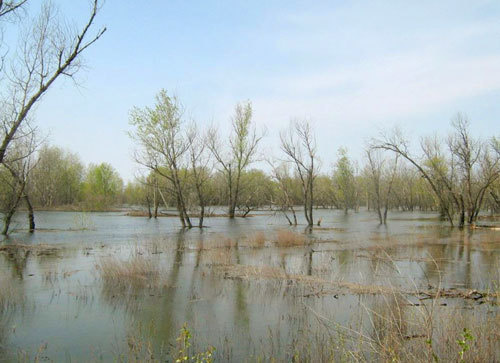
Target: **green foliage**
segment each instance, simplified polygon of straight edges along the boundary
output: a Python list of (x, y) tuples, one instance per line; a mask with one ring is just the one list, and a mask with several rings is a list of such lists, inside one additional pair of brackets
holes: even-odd
[(123, 188), (123, 182), (119, 175), (111, 165), (106, 163), (102, 163), (98, 165), (91, 164), (88, 168), (83, 187), (84, 199), (84, 203), (87, 208), (98, 210), (105, 208), (118, 202)]
[(324, 208), (333, 206), (336, 204), (335, 191), (335, 187), (332, 178), (327, 177), (329, 176), (319, 175), (315, 180), (314, 188), (315, 192), (315, 204)]
[(35, 205), (46, 207), (51, 207), (61, 205), (68, 205), (77, 203), (81, 198), (82, 185), (84, 173), (84, 166), (77, 155), (54, 146), (43, 146), (38, 154), (38, 162), (33, 170), (31, 179), (33, 182), (30, 189)]
[(186, 322), (181, 329), (177, 341), (179, 346), (175, 362), (178, 363), (192, 361), (190, 362), (202, 363), (204, 362), (209, 363), (213, 362), (213, 355), (215, 348), (211, 346), (204, 352), (196, 353), (191, 355), (190, 350), (191, 345), (190, 341), (192, 338), (191, 332), (189, 331)]
[(358, 204), (358, 192), (356, 182), (354, 166), (347, 153), (347, 149), (341, 147), (338, 152), (339, 157), (335, 165), (333, 176), (333, 182), (335, 186), (336, 198), (342, 208), (347, 212), (348, 209), (355, 209)]
[(269, 204), (272, 199), (273, 187), (273, 183), (269, 176), (260, 170), (253, 169), (251, 170), (242, 172), (241, 179), (241, 193), (239, 201), (239, 207), (242, 209), (250, 209), (262, 207)]
[(474, 339), (473, 335), (472, 335), (470, 330), (466, 328), (464, 328), (460, 338), (456, 341), (460, 348), (459, 354), (460, 358), (460, 362), (464, 362), (464, 354), (468, 351), (470, 350), (470, 345)]

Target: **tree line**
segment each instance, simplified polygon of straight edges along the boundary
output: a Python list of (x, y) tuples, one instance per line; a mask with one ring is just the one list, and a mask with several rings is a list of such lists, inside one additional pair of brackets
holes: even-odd
[[(500, 145), (497, 137), (486, 140), (475, 139), (470, 135), (468, 119), (458, 114), (452, 122), (452, 131), (445, 139), (436, 136), (420, 138), (420, 155), (410, 153), (410, 145), (399, 130), (383, 134), (367, 143), (361, 164), (351, 158), (346, 148), (338, 148), (336, 162), (327, 171), (322, 171), (313, 128), (307, 121), (293, 121), (280, 134), (280, 154), (274, 157), (259, 155), (259, 145), (265, 134), (256, 130), (252, 119), (253, 110), (250, 102), (238, 103), (230, 120), (231, 132), (227, 142), (216, 127), (203, 130), (193, 121), (184, 119), (185, 109), (177, 98), (163, 90), (157, 95), (155, 107), (135, 108), (130, 112), (131, 137), (137, 144), (135, 159), (146, 171), (135, 180), (124, 184), (118, 172), (108, 163), (84, 165), (78, 155), (55, 146), (41, 145), (27, 157), (22, 157), (23, 148), (12, 149), (20, 155), (13, 163), (3, 163), (0, 172), (1, 207), (4, 214), (4, 234), (8, 231), (10, 220), (23, 200), (29, 214), (30, 229), (34, 229), (33, 210), (60, 208), (82, 210), (108, 210), (125, 205), (143, 209), (149, 218), (158, 217), (164, 209), (175, 208), (182, 227), (203, 226), (205, 216), (212, 216), (214, 206), (227, 206), (227, 218), (245, 217), (255, 210), (263, 209), (281, 214), (291, 226), (298, 224), (298, 213), (303, 213), (307, 226), (319, 225), (322, 221), (314, 218), (314, 210), (321, 208), (341, 209), (346, 213), (363, 207), (376, 213), (381, 224), (386, 224), (389, 210), (412, 211), (437, 211), (453, 225), (475, 224), (481, 210), (500, 212)], [(256, 161), (268, 163), (265, 171), (255, 168)]]
[[(309, 226), (322, 223), (314, 218), (314, 209), (321, 207), (357, 211), (361, 205), (376, 212), (381, 224), (386, 224), (388, 210), (436, 210), (452, 225), (474, 225), (482, 209), (499, 212), (500, 140), (494, 136), (487, 140), (475, 139), (470, 132), (470, 123), (464, 115), (458, 114), (452, 121), (450, 134), (446, 137), (424, 137), (420, 139), (420, 153), (411, 151), (410, 143), (398, 129), (384, 133), (366, 143), (362, 166), (350, 158), (345, 148), (339, 148), (336, 162), (328, 173), (321, 172), (314, 130), (307, 120), (294, 120), (280, 135), (280, 156), (272, 157), (259, 155), (258, 148), (265, 133), (257, 132), (252, 120), (253, 110), (250, 102), (237, 104), (230, 122), (231, 132), (227, 142), (222, 142), (223, 137), (215, 126), (202, 131), (194, 121), (184, 119), (185, 109), (177, 98), (163, 90), (157, 95), (155, 107), (135, 108), (131, 113), (130, 122), (134, 129), (130, 134), (138, 145), (135, 160), (149, 171), (134, 188), (142, 190), (142, 199), (135, 199), (135, 204), (153, 205), (156, 212), (159, 202), (176, 207), (182, 226), (192, 227), (191, 216), (196, 216), (201, 228), (206, 207), (210, 205), (228, 205), (228, 218), (235, 218), (236, 212), (245, 217), (251, 210), (264, 207), (282, 213), (290, 224), (297, 224), (297, 205), (301, 205), (300, 210)], [(252, 165), (256, 160), (268, 162), (270, 172), (252, 169)], [(162, 199), (154, 198), (156, 190)], [(164, 194), (169, 195), (171, 200), (165, 199)]]

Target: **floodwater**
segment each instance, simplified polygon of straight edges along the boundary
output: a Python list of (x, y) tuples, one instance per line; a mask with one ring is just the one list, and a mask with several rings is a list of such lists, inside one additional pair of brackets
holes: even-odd
[[(325, 331), (325, 325), (354, 326), (361, 310), (370, 312), (377, 296), (349, 286), (380, 287), (411, 291), (439, 287), (451, 291), (459, 290), (498, 291), (500, 278), (500, 231), (490, 229), (462, 230), (450, 228), (433, 213), (391, 213), (387, 226), (380, 226), (375, 214), (363, 211), (346, 215), (339, 211), (317, 210), (314, 218), (322, 218), (322, 225), (307, 232), (303, 226), (289, 227), (282, 216), (260, 212), (244, 219), (208, 218), (204, 229), (180, 230), (178, 219), (165, 217), (154, 219), (127, 216), (123, 213), (36, 212), (37, 231), (31, 235), (23, 229), (25, 216), (19, 214), (14, 222), (15, 232), (0, 244), (48, 245), (57, 247), (56, 253), (0, 253), (0, 288), (8, 293), (11, 302), (0, 308), (0, 361), (33, 360), (74, 361), (131, 360), (131, 352), (152, 350), (157, 356), (164, 352), (175, 351), (180, 328), (186, 323), (192, 334), (193, 350), (204, 351), (209, 345), (216, 348), (214, 355), (217, 361), (240, 361), (270, 357), (289, 362), (297, 348), (313, 336), (320, 342)], [(99, 265), (110, 259), (126, 261), (139, 256), (158, 268), (162, 283), (135, 282), (125, 289), (103, 279)], [(498, 314), (498, 307), (472, 300), (450, 298), (441, 300), (442, 309), (459, 309), (465, 314)], [(301, 246), (279, 247), (275, 244), (276, 233), (284, 229), (307, 235), (307, 243)], [(250, 246), (244, 242), (261, 230), (267, 239), (261, 246)], [(284, 273), (284, 279), (259, 275), (265, 266)]]

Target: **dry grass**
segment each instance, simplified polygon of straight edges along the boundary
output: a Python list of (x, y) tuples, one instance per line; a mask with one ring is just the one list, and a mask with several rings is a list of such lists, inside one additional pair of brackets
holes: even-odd
[(314, 275), (290, 274), (281, 268), (268, 266), (231, 265), (229, 260), (224, 263), (221, 262), (219, 272), (223, 272), (224, 278), (231, 279), (254, 280), (286, 281), (289, 284), (293, 283), (298, 285), (311, 287), (316, 290), (304, 296), (314, 296), (333, 295), (341, 293), (345, 293), (361, 295), (384, 295), (389, 296), (397, 294), (403, 296), (411, 296), (416, 297), (421, 300), (447, 298), (454, 299), (472, 300), (476, 301), (480, 300), (496, 305), (500, 294), (496, 291), (483, 291), (460, 289), (456, 289), (444, 290), (439, 288), (422, 290), (418, 289), (403, 289), (388, 285), (363, 284), (354, 282), (329, 280)]
[(340, 325), (326, 316), (320, 314), (310, 307), (306, 307), (312, 315), (310, 320), (315, 320), (323, 327), (307, 333), (296, 339), (294, 361), (333, 361), (387, 362), (497, 362), (500, 358), (500, 322), (497, 315), (464, 313), (462, 308), (444, 308), (434, 304), (417, 307), (409, 307), (404, 296), (396, 294), (391, 296), (380, 296), (375, 299), (360, 299), (360, 307), (353, 315), (352, 323)]
[(231, 264), (232, 260), (232, 253), (230, 248), (218, 248), (214, 249), (207, 250), (204, 254), (204, 260), (206, 265), (215, 266), (227, 266)]
[(278, 247), (285, 247), (302, 246), (306, 244), (306, 239), (304, 235), (288, 230), (278, 230), (276, 233), (276, 243)]
[(265, 234), (263, 232), (259, 231), (251, 235), (246, 238), (245, 245), (248, 247), (257, 248), (261, 248), (265, 246), (266, 238)]
[(215, 237), (203, 246), (206, 248), (209, 249), (216, 248), (214, 249), (221, 248), (230, 249), (236, 247), (237, 247), (237, 243), (232, 239), (231, 238), (220, 235)]
[(234, 265), (224, 264), (219, 271), (223, 273), (225, 278), (230, 279), (257, 280), (259, 279), (275, 281), (285, 281), (289, 284), (299, 284), (304, 286), (317, 287), (322, 289), (320, 291), (310, 294), (315, 296), (342, 293), (367, 294), (394, 294), (395, 288), (377, 285), (365, 285), (351, 282), (327, 280), (316, 276), (286, 273), (284, 269), (276, 267), (266, 266)]
[(122, 289), (131, 287), (138, 288), (153, 286), (157, 286), (160, 282), (161, 272), (159, 266), (141, 255), (136, 255), (128, 260), (121, 260), (115, 257), (105, 257), (100, 259), (96, 266), (106, 287), (110, 287)]

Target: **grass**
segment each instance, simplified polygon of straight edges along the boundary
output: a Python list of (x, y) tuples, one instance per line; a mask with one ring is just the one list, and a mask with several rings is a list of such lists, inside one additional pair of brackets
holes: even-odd
[(306, 244), (306, 237), (302, 234), (288, 230), (282, 230), (276, 231), (276, 239), (275, 239), (277, 247), (287, 247), (302, 246)]
[(261, 231), (259, 231), (247, 236), (245, 243), (246, 247), (256, 248), (260, 248), (264, 247), (266, 242), (266, 238), (265, 234)]
[(102, 280), (106, 287), (111, 287), (114, 289), (119, 289), (140, 288), (157, 286), (161, 283), (160, 279), (161, 273), (159, 266), (150, 259), (142, 255), (135, 255), (128, 260), (122, 260), (115, 257), (104, 257), (99, 260), (96, 266)]
[(229, 266), (232, 261), (232, 253), (230, 248), (217, 248), (204, 251), (204, 260), (206, 265), (213, 266)]

